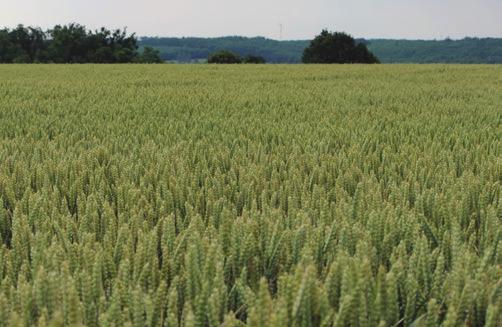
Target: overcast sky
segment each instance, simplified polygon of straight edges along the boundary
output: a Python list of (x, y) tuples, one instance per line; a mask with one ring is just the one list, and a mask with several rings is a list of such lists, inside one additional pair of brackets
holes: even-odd
[(502, 37), (502, 0), (244, 0), (77, 0), (0, 0), (0, 26), (12, 27), (20, 23), (46, 28), (58, 24), (77, 22), (94, 29), (101, 26), (112, 28), (125, 27), (141, 36), (224, 36), (228, 35), (263, 36), (278, 39), (280, 35), (279, 23), (283, 25), (283, 39), (310, 39), (324, 28), (339, 31), (345, 31), (357, 37), (374, 38), (405, 38), (409, 39), (460, 38), (465, 36), (492, 37)]

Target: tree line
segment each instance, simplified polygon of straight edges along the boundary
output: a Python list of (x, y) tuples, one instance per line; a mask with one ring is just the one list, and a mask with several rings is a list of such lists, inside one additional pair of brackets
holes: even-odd
[[(371, 52), (383, 63), (459, 63), (498, 64), (502, 63), (502, 38), (466, 38), (459, 40), (420, 40), (364, 39), (356, 38), (356, 43), (364, 43)], [(139, 46), (150, 46), (160, 50), (160, 55), (164, 60), (182, 63), (205, 61), (210, 54), (220, 49), (226, 49), (242, 55), (251, 54), (263, 56), (270, 63), (300, 63), (304, 49), (309, 46), (310, 40), (288, 40), (280, 41), (257, 37), (252, 38), (232, 36), (213, 38), (202, 38), (186, 37), (182, 38), (150, 37), (140, 37)]]
[(167, 37), (141, 37), (139, 41), (140, 46), (150, 46), (160, 50), (162, 59), (167, 61), (187, 63), (190, 62), (200, 62), (208, 59), (211, 54), (223, 49), (237, 53), (243, 56), (247, 55), (260, 56), (264, 57), (268, 63), (298, 63), (300, 55), (304, 48), (308, 45), (308, 41), (280, 41), (258, 37), (227, 36), (227, 37), (204, 38), (196, 37), (185, 37), (181, 38)]
[[(366, 44), (359, 42), (348, 34), (341, 32), (331, 32), (324, 30), (318, 35), (317, 35), (303, 51), (302, 62), (308, 64), (350, 64), (355, 63), (374, 64), (379, 63), (378, 58), (371, 52), (367, 48)], [(248, 63), (265, 63), (265, 58), (253, 56), (249, 56), (242, 60), (239, 54), (228, 50), (220, 50), (208, 56), (208, 63), (225, 64)]]
[(213, 53), (209, 55), (207, 62), (211, 64), (211, 63), (222, 64), (239, 64), (243, 63), (246, 64), (263, 64), (267, 62), (262, 56), (248, 55), (243, 58), (237, 53), (227, 50), (222, 50)]
[(12, 29), (6, 28), (0, 29), (0, 63), (135, 63), (158, 63), (162, 62), (159, 51), (149, 47), (145, 47), (139, 52), (138, 39), (134, 33), (128, 34), (126, 29), (110, 30), (104, 27), (95, 31), (89, 30), (83, 25), (73, 23), (66, 25), (57, 25), (47, 31), (37, 27), (28, 27), (20, 25)]

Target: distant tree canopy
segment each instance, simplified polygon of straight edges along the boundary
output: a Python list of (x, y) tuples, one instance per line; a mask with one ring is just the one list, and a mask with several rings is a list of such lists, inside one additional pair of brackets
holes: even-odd
[(162, 63), (163, 61), (160, 56), (160, 51), (151, 47), (146, 46), (141, 54), (139, 54), (135, 61), (135, 62), (140, 63)]
[[(199, 62), (207, 60), (208, 56), (219, 49), (226, 49), (238, 53), (242, 56), (249, 54), (263, 56), (270, 63), (297, 63), (301, 62), (303, 52), (310, 42), (305, 40), (288, 40), (280, 41), (257, 37), (252, 38), (232, 36), (227, 37), (207, 38), (186, 37), (182, 38), (154, 37), (141, 37), (138, 44), (142, 47), (148, 46), (158, 49), (162, 59), (177, 62)], [(356, 42), (365, 43), (370, 51), (383, 63), (502, 63), (502, 38), (466, 38), (461, 40), (408, 40), (374, 39), (368, 40), (356, 39)]]
[(262, 64), (266, 63), (266, 61), (264, 57), (260, 56), (248, 55), (243, 59), (243, 63), (252, 64)]
[(308, 45), (308, 41), (280, 41), (257, 37), (250, 38), (244, 37), (233, 36), (229, 37), (206, 38), (186, 37), (182, 38), (152, 37), (141, 37), (139, 41), (139, 46), (150, 46), (160, 50), (162, 59), (177, 62), (197, 62), (206, 61), (209, 55), (222, 49), (225, 49), (237, 53), (242, 57), (247, 55), (262, 56), (267, 62), (274, 63), (296, 63), (300, 61), (302, 51)]
[(227, 50), (220, 50), (209, 55), (207, 62), (211, 64), (242, 64), (240, 63), (249, 64), (263, 64), (267, 62), (264, 57), (252, 55), (248, 55), (243, 58), (237, 53)]
[(225, 50), (220, 50), (209, 55), (208, 59), (208, 63), (215, 64), (238, 64), (242, 62), (240, 55), (231, 51)]
[(13, 29), (0, 29), (0, 63), (120, 63), (139, 62), (148, 63), (161, 62), (159, 52), (151, 48), (145, 47), (143, 53), (138, 52), (138, 42), (135, 34), (127, 34), (126, 30), (119, 29), (112, 31), (104, 28), (94, 31), (87, 30), (84, 26), (77, 24), (57, 25), (53, 28), (46, 31), (37, 28), (20, 25)]
[(369, 51), (364, 43), (357, 43), (355, 39), (346, 33), (338, 32), (333, 33), (326, 30), (323, 30), (320, 35), (316, 36), (310, 43), (310, 45), (303, 51), (302, 61), (305, 63), (326, 63), (324, 64), (338, 63), (342, 64), (347, 63), (379, 63), (378, 59)]

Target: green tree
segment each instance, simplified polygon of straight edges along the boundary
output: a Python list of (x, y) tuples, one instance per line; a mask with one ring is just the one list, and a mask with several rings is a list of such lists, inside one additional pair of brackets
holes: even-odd
[(266, 63), (266, 62), (265, 58), (261, 56), (249, 55), (244, 58), (243, 63), (250, 64), (262, 64)]
[(85, 26), (74, 23), (66, 25), (57, 25), (53, 28), (46, 31), (33, 27), (27, 27), (20, 25), (13, 29), (0, 29), (0, 63), (38, 63), (43, 62), (66, 63), (118, 63), (141, 62), (149, 63), (162, 62), (158, 51), (147, 47), (142, 54), (138, 53), (138, 42), (135, 34), (128, 34), (126, 29), (109, 30), (103, 27), (94, 31), (87, 30)]
[(0, 63), (7, 63), (12, 62), (12, 49), (14, 45), (13, 44), (10, 39), (9, 30), (7, 29), (1, 29), (0, 32)]
[(72, 23), (64, 26), (56, 25), (53, 29), (48, 31), (51, 40), (49, 44), (49, 53), (51, 60), (56, 63), (82, 63), (87, 61), (88, 43), (86, 45), (88, 36), (85, 27), (81, 25)]
[(17, 27), (11, 30), (5, 29), (0, 30), (0, 62), (5, 63), (10, 63), (14, 62), (21, 63), (42, 62), (46, 61), (46, 35), (40, 28), (26, 27), (19, 25)]
[(343, 32), (331, 32), (324, 30), (311, 41), (309, 46), (303, 51), (302, 61), (305, 63), (323, 63), (328, 64), (333, 63), (337, 63), (341, 64), (346, 63), (379, 63), (378, 59), (368, 50), (365, 44), (361, 43), (357, 43), (353, 37)]
[(55, 62), (72, 63), (94, 62), (95, 63), (124, 63), (131, 62), (137, 57), (137, 40), (134, 34), (127, 36), (127, 31), (118, 29), (112, 32), (104, 27), (93, 32), (86, 30), (85, 26), (77, 24), (71, 24), (64, 26), (57, 26), (50, 30), (51, 41), (49, 46), (51, 59)]
[(107, 40), (107, 45), (112, 48), (113, 54), (113, 62), (120, 63), (126, 63), (134, 61), (138, 54), (137, 51), (138, 47), (137, 43), (137, 39), (134, 33), (128, 36), (126, 29), (121, 30), (117, 28), (115, 31), (111, 32), (109, 37)]
[(142, 53), (140, 53), (136, 59), (136, 62), (141, 63), (163, 63), (163, 61), (161, 57), (160, 56), (160, 51), (151, 47), (148, 46), (144, 48)]
[(240, 58), (239, 54), (226, 50), (223, 50), (219, 51), (209, 55), (208, 59), (208, 63), (223, 64), (238, 64), (242, 62), (241, 58)]

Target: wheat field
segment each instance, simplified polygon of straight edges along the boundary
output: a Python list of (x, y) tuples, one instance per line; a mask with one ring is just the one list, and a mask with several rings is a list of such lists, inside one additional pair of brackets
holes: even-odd
[(297, 65), (216, 66), (206, 65), (0, 65), (0, 326), (502, 326), (502, 66), (410, 65), (349, 66)]

